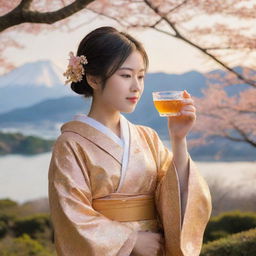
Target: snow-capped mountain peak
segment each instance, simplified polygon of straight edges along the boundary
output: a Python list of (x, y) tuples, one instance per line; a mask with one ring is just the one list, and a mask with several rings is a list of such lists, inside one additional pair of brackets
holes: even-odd
[(63, 73), (64, 71), (51, 61), (45, 60), (35, 62), (27, 63), (19, 67), (0, 77), (0, 87), (20, 86), (31, 87), (29, 86), (38, 87), (54, 87), (57, 85), (64, 85), (64, 80)]
[(27, 107), (45, 100), (47, 99), (63, 97), (63, 96), (75, 94), (69, 87), (64, 85), (65, 78), (63, 76), (63, 71), (56, 65), (50, 61), (36, 61), (38, 62), (27, 63), (23, 65), (0, 77), (0, 113), (8, 112), (16, 108), (20, 108)]

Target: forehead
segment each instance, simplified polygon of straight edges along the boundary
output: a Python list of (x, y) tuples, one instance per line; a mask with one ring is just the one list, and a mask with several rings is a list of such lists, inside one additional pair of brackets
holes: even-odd
[(120, 69), (127, 68), (135, 70), (145, 70), (145, 64), (142, 56), (141, 53), (137, 51), (133, 51), (127, 58), (121, 66)]

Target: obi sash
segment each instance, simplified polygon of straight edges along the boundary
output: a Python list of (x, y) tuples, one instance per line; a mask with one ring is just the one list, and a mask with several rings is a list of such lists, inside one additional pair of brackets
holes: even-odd
[(104, 198), (94, 199), (92, 203), (93, 208), (100, 213), (109, 219), (122, 222), (133, 221), (147, 220), (151, 220), (156, 218), (156, 212), (154, 200), (154, 195), (141, 195), (143, 196), (138, 196), (128, 197), (130, 196), (115, 198)]

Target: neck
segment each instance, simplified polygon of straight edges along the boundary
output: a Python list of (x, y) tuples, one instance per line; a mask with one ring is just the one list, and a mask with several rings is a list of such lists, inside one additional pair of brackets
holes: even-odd
[(120, 112), (115, 111), (115, 112), (105, 109), (99, 108), (97, 104), (96, 103), (95, 105), (93, 100), (91, 108), (88, 114), (88, 116), (92, 118), (101, 123), (113, 131), (116, 135), (120, 137)]

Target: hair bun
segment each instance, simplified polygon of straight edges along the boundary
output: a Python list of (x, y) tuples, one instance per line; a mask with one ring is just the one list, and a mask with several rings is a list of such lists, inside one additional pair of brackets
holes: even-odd
[(78, 82), (72, 82), (71, 84), (71, 88), (75, 93), (86, 96), (87, 97), (91, 96), (93, 92), (93, 90), (89, 85), (86, 80), (85, 75), (83, 80), (82, 78), (82, 81)]

